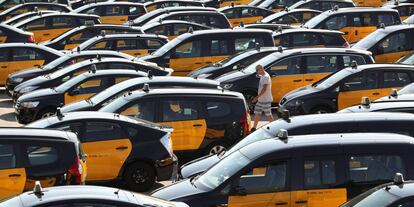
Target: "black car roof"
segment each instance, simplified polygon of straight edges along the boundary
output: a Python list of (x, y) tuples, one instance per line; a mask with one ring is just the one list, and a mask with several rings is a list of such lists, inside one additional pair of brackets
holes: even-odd
[(412, 137), (404, 135), (387, 133), (345, 133), (343, 134), (324, 134), (302, 135), (291, 136), (286, 140), (282, 140), (277, 137), (273, 139), (267, 139), (255, 142), (244, 147), (239, 150), (240, 152), (251, 160), (253, 160), (261, 156), (280, 150), (287, 150), (296, 148), (311, 148), (316, 149), (325, 146), (342, 146), (362, 144), (368, 144), (372, 145), (379, 144), (383, 144), (396, 145), (401, 144), (405, 145), (410, 144), (414, 144), (414, 140)]
[(143, 4), (139, 3), (131, 2), (126, 2), (118, 1), (116, 2), (103, 2), (91, 3), (80, 7), (72, 11), (72, 13), (77, 13), (81, 12), (86, 9), (99, 6), (110, 5), (121, 5), (136, 6), (140, 6), (145, 8)]
[(24, 47), (35, 48), (46, 51), (50, 53), (52, 53), (58, 56), (62, 56), (65, 54), (57, 50), (53, 49), (52, 48), (37, 44), (31, 43), (3, 43), (1, 44), (0, 45), (0, 49), (5, 48), (20, 47)]
[(99, 19), (99, 16), (95, 15), (87, 14), (69, 13), (62, 13), (58, 12), (60, 13), (49, 13), (41, 15), (42, 16), (37, 15), (24, 20), (15, 24), (14, 26), (19, 27), (25, 24), (36, 20), (42, 18), (50, 17), (55, 16), (72, 16), (80, 18), (78, 17), (83, 17), (91, 19)]

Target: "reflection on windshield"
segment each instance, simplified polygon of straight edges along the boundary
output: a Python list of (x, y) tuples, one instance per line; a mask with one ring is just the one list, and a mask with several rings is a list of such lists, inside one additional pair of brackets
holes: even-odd
[(379, 30), (375, 30), (377, 31), (371, 33), (364, 38), (359, 41), (353, 46), (351, 47), (354, 48), (368, 49), (370, 48), (384, 37), (387, 35), (387, 34)]
[(174, 39), (161, 47), (162, 48), (157, 49), (153, 54), (155, 56), (162, 56), (166, 53), (170, 51), (171, 49), (177, 45), (182, 42), (182, 40), (178, 38), (176, 38)]
[(72, 78), (58, 86), (58, 87), (55, 88), (56, 91), (61, 92), (65, 92), (71, 87), (79, 83), (84, 79), (85, 79), (85, 76), (81, 74), (82, 75), (75, 76), (77, 77)]
[(250, 160), (239, 151), (236, 151), (223, 159), (216, 164), (198, 178), (194, 183), (197, 186), (204, 186), (211, 189), (214, 189), (219, 186), (241, 169), (247, 165), (248, 165)]
[(321, 22), (328, 17), (328, 15), (324, 13), (322, 13), (314, 17), (307, 21), (304, 25), (304, 27), (310, 28), (314, 28), (315, 27)]
[(278, 59), (276, 58), (279, 58), (280, 54), (279, 52), (274, 52), (264, 57), (249, 65), (249, 66), (242, 70), (245, 73), (255, 73), (256, 71), (256, 66), (259, 64), (266, 68), (274, 61)]
[(250, 134), (235, 145), (228, 150), (225, 154), (227, 155), (232, 153), (233, 152), (238, 150), (247, 145), (261, 140), (270, 139), (274, 137), (271, 133), (262, 128), (261, 128)]
[(274, 20), (288, 13), (285, 11), (280, 11), (282, 12), (278, 12), (275, 14), (270, 15), (261, 20), (262, 23), (270, 23)]
[(343, 69), (333, 74), (327, 78), (315, 83), (315, 84), (311, 85), (315, 88), (322, 90), (330, 87), (337, 83), (345, 77), (353, 73), (351, 71), (347, 69)]
[(414, 94), (414, 84), (410, 84), (404, 87), (398, 91), (398, 95), (409, 94)]

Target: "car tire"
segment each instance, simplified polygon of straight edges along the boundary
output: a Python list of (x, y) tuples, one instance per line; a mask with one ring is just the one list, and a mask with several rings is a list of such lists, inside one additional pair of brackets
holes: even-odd
[(207, 147), (206, 152), (205, 154), (208, 155), (219, 154), (223, 152), (223, 151), (227, 151), (228, 148), (226, 144), (222, 142), (216, 142), (211, 144)]
[(56, 110), (55, 110), (51, 108), (47, 108), (42, 110), (37, 114), (37, 118), (36, 118), (37, 120), (40, 119), (52, 116), (56, 114)]
[(319, 107), (315, 107), (309, 112), (312, 114), (321, 114), (332, 113), (333, 110), (327, 107), (323, 106), (317, 106)]
[(252, 100), (257, 96), (257, 93), (250, 90), (246, 91), (242, 91), (242, 93), (247, 103), (249, 110), (250, 113), (253, 113), (254, 111), (255, 104), (251, 102), (253, 101)]
[(156, 178), (155, 172), (154, 168), (150, 165), (144, 162), (136, 162), (128, 166), (124, 175), (124, 180), (128, 188), (134, 191), (138, 192), (142, 192), (147, 191), (154, 185)]

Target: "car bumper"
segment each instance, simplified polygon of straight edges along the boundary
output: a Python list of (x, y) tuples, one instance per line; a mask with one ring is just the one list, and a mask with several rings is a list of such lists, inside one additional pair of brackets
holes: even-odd
[(28, 108), (23, 108), (16, 106), (16, 103), (14, 107), (16, 116), (18, 123), (22, 124), (26, 124), (31, 122), (35, 120), (35, 117), (37, 113), (37, 110)]
[(8, 81), (7, 80), (5, 87), (6, 94), (10, 97), (14, 96), (13, 95), (13, 91), (16, 85)]
[(173, 156), (164, 160), (160, 161), (159, 160), (156, 164), (157, 180), (159, 181), (172, 180), (176, 177), (178, 169), (178, 160), (176, 156), (174, 154)]

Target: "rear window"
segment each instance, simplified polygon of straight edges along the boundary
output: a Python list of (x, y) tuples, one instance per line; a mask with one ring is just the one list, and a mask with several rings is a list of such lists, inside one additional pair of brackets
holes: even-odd
[(55, 147), (43, 146), (28, 146), (26, 150), (28, 158), (29, 164), (32, 166), (37, 166), (46, 165), (54, 163), (58, 160), (58, 152)]
[(225, 117), (231, 114), (231, 107), (229, 103), (221, 102), (207, 102), (206, 107), (207, 114), (207, 118), (216, 118)]
[(346, 42), (346, 41), (342, 36), (342, 35), (337, 34), (339, 35), (322, 35), (322, 39), (325, 41), (325, 45), (330, 46), (344, 46)]

